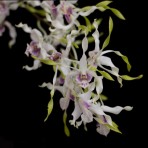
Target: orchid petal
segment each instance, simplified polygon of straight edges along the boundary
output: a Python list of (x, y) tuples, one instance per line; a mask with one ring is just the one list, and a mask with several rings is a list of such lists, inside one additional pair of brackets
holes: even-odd
[(133, 107), (127, 106), (123, 107), (119, 106), (113, 107), (109, 107), (104, 105), (100, 107), (104, 110), (102, 111), (109, 112), (114, 114), (118, 114), (123, 110), (130, 111), (134, 108)]
[(81, 99), (86, 100), (84, 101), (90, 100), (91, 96), (91, 91), (88, 91), (88, 92), (78, 95)]
[(26, 24), (20, 23), (17, 25), (16, 26), (16, 27), (21, 28), (27, 33), (31, 33), (32, 30), (33, 29)]
[(81, 110), (79, 105), (77, 101), (75, 101), (75, 107), (73, 113), (72, 114), (74, 122), (75, 121), (81, 116), (82, 112), (82, 110)]
[(88, 40), (86, 36), (85, 36), (82, 41), (82, 46), (83, 52), (86, 52), (88, 48)]
[(43, 39), (41, 32), (39, 30), (35, 29), (34, 28), (31, 32), (31, 39), (34, 41), (38, 42), (42, 41), (42, 37)]
[(31, 67), (27, 65), (22, 67), (24, 68), (22, 69), (25, 69), (29, 71), (38, 69), (40, 66), (41, 68), (41, 64), (39, 60), (34, 60), (33, 66)]
[(10, 48), (15, 44), (16, 40), (16, 36), (17, 36), (15, 28), (9, 23), (10, 22), (5, 21), (5, 24), (9, 30), (9, 34), (11, 38), (11, 40), (9, 42), (9, 46)]
[(98, 95), (100, 95), (101, 94), (103, 89), (103, 85), (102, 81), (103, 77), (101, 76), (97, 76), (95, 77), (96, 79), (96, 90)]
[(60, 101), (60, 106), (62, 110), (66, 110), (68, 108), (70, 100), (69, 98), (61, 98)]
[(99, 125), (96, 130), (97, 130), (98, 133), (102, 135), (107, 136), (109, 134), (110, 130), (111, 129), (106, 126), (107, 125), (102, 124), (99, 124)]
[(86, 55), (84, 53), (83, 56), (81, 58), (79, 63), (80, 69), (83, 75), (83, 72), (85, 75), (87, 68), (87, 62)]
[(81, 115), (82, 121), (86, 122), (84, 123), (89, 123), (93, 121), (93, 115), (89, 110), (85, 108), (84, 110), (83, 108), (83, 114)]

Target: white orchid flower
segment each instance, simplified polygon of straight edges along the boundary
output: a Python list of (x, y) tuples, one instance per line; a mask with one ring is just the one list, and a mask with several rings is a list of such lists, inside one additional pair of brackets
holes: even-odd
[[(95, 48), (94, 50), (89, 52), (89, 64), (96, 67), (98, 66), (104, 70), (115, 76), (116, 76), (118, 81), (121, 85), (122, 87), (122, 79), (120, 77), (119, 72), (119, 68), (114, 65), (111, 59), (112, 58), (110, 58), (104, 55), (107, 53), (114, 52), (114, 53), (117, 51), (110, 50), (102, 51), (100, 48), (100, 44), (99, 35), (98, 26), (95, 20), (93, 24), (96, 30), (95, 31), (92, 35), (94, 37), (95, 43)], [(109, 69), (103, 66), (106, 66), (112, 68), (110, 69)]]
[[(89, 108), (91, 104), (91, 99), (90, 101), (91, 96), (91, 92), (86, 92), (88, 93), (79, 94), (77, 98), (74, 100), (75, 106), (74, 110), (72, 114), (73, 118), (74, 119), (70, 120), (71, 125), (73, 125), (77, 127), (81, 125), (79, 124), (83, 122), (84, 124), (89, 123), (93, 121), (93, 115), (89, 109), (87, 108)], [(82, 121), (75, 122), (80, 118), (80, 116)]]
[(21, 23), (16, 26), (20, 28), (21, 28), (27, 33), (29, 33), (32, 41), (29, 43), (31, 44), (27, 44), (27, 48), (25, 52), (25, 53), (28, 57), (30, 55), (36, 58), (34, 64), (32, 67), (25, 66), (23, 67), (27, 69), (28, 70), (34, 70), (40, 67), (41, 63), (36, 61), (39, 61), (39, 59), (45, 60), (49, 60), (56, 61), (60, 59), (61, 57), (61, 53), (56, 50), (54, 46), (49, 43), (51, 42), (48, 42), (47, 36), (43, 36), (41, 32), (39, 30), (35, 29), (33, 29), (26, 24), (23, 24)]

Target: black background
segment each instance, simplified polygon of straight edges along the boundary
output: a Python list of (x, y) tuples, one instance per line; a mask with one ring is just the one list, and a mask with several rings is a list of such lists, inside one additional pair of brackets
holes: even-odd
[[(144, 77), (142, 79), (133, 81), (123, 81), (123, 88), (119, 87), (118, 83), (114, 82), (108, 82), (104, 79), (104, 92), (109, 98), (105, 105), (114, 106), (118, 105), (123, 106), (129, 105), (134, 107), (131, 112), (122, 111), (118, 116), (113, 115), (112, 118), (118, 125), (123, 134), (121, 135), (111, 131), (107, 138), (98, 134), (95, 128), (95, 124), (88, 125), (88, 130), (86, 133), (81, 126), (80, 130), (68, 125), (72, 134), (68, 139), (63, 132), (62, 111), (59, 106), (59, 95), (57, 92), (54, 99), (55, 104), (53, 112), (45, 124), (43, 121), (46, 115), (46, 107), (50, 98), (50, 94), (49, 90), (37, 87), (43, 82), (47, 82), (52, 78), (53, 74), (49, 66), (43, 65), (43, 67), (35, 71), (29, 72), (25, 70), (22, 70), (22, 66), (28, 64), (32, 64), (32, 58), (27, 58), (24, 53), (26, 48), (26, 43), (30, 42), (29, 35), (25, 34), (21, 29), (17, 29), (18, 35), (16, 45), (11, 49), (8, 48), (7, 43), (9, 39), (8, 31), (5, 32), (3, 37), (0, 38), (0, 48), (1, 52), (0, 61), (1, 65), (0, 78), (1, 93), (0, 102), (0, 148), (14, 147), (15, 148), (24, 148), (35, 147), (44, 148), (56, 146), (64, 147), (75, 146), (91, 147), (98, 146), (134, 146), (138, 144), (143, 145), (145, 141), (144, 138), (147, 128), (146, 119), (146, 110), (144, 107), (147, 98), (146, 95), (146, 52), (147, 48), (146, 45), (147, 41), (145, 36), (147, 31), (145, 28), (146, 12), (144, 8), (144, 3), (140, 2), (129, 3), (129, 0), (115, 0), (111, 6), (117, 8), (124, 14), (126, 20), (124, 21), (117, 19), (112, 13), (108, 11), (103, 14), (98, 12), (94, 13), (91, 17), (103, 16), (106, 22), (101, 27), (103, 29), (107, 28), (108, 14), (112, 15), (114, 22), (114, 29), (111, 37), (111, 41), (108, 49), (118, 50), (127, 55), (132, 66), (131, 72), (126, 72), (126, 65), (122, 62), (120, 58), (114, 59), (115, 63), (120, 69), (120, 74), (127, 74), (131, 76), (137, 76), (143, 73)], [(30, 13), (21, 9), (16, 10), (6, 19), (11, 21), (13, 25), (17, 24), (20, 22), (27, 23), (30, 25), (35, 25), (35, 19)], [(87, 4), (95, 4), (97, 0), (90, 2), (85, 0), (85, 4), (82, 0), (80, 3), (82, 7)], [(68, 114), (69, 118), (71, 118), (70, 113)]]

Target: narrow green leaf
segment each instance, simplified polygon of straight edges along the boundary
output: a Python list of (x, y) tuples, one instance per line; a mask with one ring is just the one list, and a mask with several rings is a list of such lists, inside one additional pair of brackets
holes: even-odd
[(85, 31), (87, 29), (86, 26), (82, 25), (80, 25), (77, 27), (83, 31)]
[(102, 50), (107, 47), (110, 41), (110, 37), (113, 29), (113, 21), (111, 17), (109, 19), (109, 33), (103, 44), (102, 49)]
[(91, 32), (92, 27), (90, 26), (92, 26), (90, 20), (86, 17), (84, 17), (86, 24), (87, 27), (89, 32)]
[(109, 19), (109, 31), (110, 35), (113, 29), (113, 21), (111, 17)]
[(99, 2), (96, 6), (97, 7), (104, 7), (110, 4), (111, 3), (113, 2), (111, 1), (101, 1), (103, 2)]
[(127, 75), (124, 75), (120, 76), (120, 77), (125, 80), (130, 80), (141, 79), (143, 76), (144, 75), (140, 75), (136, 77), (132, 77)]
[(98, 70), (97, 68), (93, 67), (91, 67), (90, 70), (94, 71), (98, 71), (102, 76), (109, 80), (114, 81), (114, 80), (109, 73), (108, 73), (104, 71)]
[(127, 70), (130, 71), (131, 69), (131, 65), (128, 59), (128, 57), (122, 54), (118, 51), (114, 51), (119, 57), (120, 55), (123, 60), (127, 65)]
[(100, 97), (102, 101), (104, 101), (108, 100), (108, 97), (102, 94), (100, 94)]
[(34, 59), (39, 60), (43, 63), (47, 65), (57, 65), (57, 63), (49, 59), (41, 59), (34, 56), (31, 57)]
[(70, 136), (70, 132), (68, 128), (66, 123), (67, 117), (67, 113), (68, 112), (64, 111), (63, 118), (64, 127), (64, 131), (67, 137), (68, 136), (69, 137)]
[(112, 130), (118, 133), (122, 134), (122, 132), (118, 129), (118, 125), (114, 122), (112, 120), (112, 126), (108, 124), (106, 126)]
[(97, 70), (102, 76), (109, 80), (114, 81), (114, 80), (109, 73), (105, 72), (106, 71)]
[(53, 104), (55, 103), (53, 103), (54, 89), (52, 89), (50, 93), (50, 96), (51, 98), (48, 104), (47, 109), (47, 115), (45, 119), (44, 118), (44, 122), (47, 120), (53, 109)]
[(108, 8), (102, 7), (98, 7), (97, 9), (102, 12), (103, 12)]
[(125, 18), (122, 13), (118, 10), (117, 9), (108, 7), (108, 9), (112, 11), (117, 17), (123, 20), (125, 20)]
[(78, 49), (79, 47), (77, 43), (75, 42), (73, 42), (72, 45), (76, 48)]
[(67, 40), (65, 38), (61, 38), (60, 41), (61, 42), (64, 44), (67, 44)]
[[(101, 23), (103, 19), (101, 18), (100, 18), (96, 20), (96, 22), (98, 25), (98, 27)], [(92, 23), (91, 28), (91, 29), (95, 29), (94, 25)]]
[(110, 39), (110, 35), (108, 35), (103, 44), (102, 49), (102, 50), (108, 46)]
[(89, 6), (85, 6), (87, 7), (84, 7), (80, 10), (83, 11), (87, 11), (91, 9), (93, 7)]
[(50, 65), (57, 65), (57, 63), (51, 60), (47, 60), (41, 59), (40, 61), (45, 64)]

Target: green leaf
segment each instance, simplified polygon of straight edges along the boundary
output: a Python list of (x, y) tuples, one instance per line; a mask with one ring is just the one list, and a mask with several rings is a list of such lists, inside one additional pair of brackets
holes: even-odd
[(64, 44), (67, 44), (67, 40), (65, 38), (61, 38), (60, 41), (61, 42)]
[(111, 3), (113, 2), (111, 1), (101, 1), (103, 2), (99, 2), (96, 6), (97, 7), (104, 7), (110, 4)]
[(41, 59), (34, 56), (31, 57), (37, 60), (39, 60), (43, 63), (47, 65), (57, 65), (57, 63), (49, 59)]
[(73, 42), (72, 45), (76, 48), (78, 49), (79, 47), (77, 43), (75, 42)]
[(45, 119), (44, 118), (44, 122), (46, 122), (53, 109), (53, 104), (55, 103), (53, 103), (54, 89), (52, 89), (50, 93), (51, 98), (48, 104), (47, 109), (47, 115)]
[(64, 127), (64, 131), (67, 137), (68, 136), (69, 137), (70, 136), (70, 132), (68, 128), (66, 123), (67, 117), (67, 113), (68, 112), (64, 111), (63, 118)]
[(107, 47), (110, 41), (110, 37), (113, 29), (113, 21), (111, 17), (109, 19), (109, 33), (103, 44), (102, 49), (102, 50)]
[(102, 76), (109, 80), (114, 81), (114, 80), (109, 73), (105, 72), (106, 71), (97, 70)]
[(109, 73), (108, 73), (104, 71), (98, 70), (97, 68), (93, 67), (91, 67), (90, 70), (94, 71), (98, 71), (102, 76), (109, 80), (114, 81), (114, 80)]
[(57, 63), (51, 60), (48, 60), (40, 59), (41, 62), (48, 65), (57, 65)]
[(109, 19), (109, 31), (110, 35), (113, 29), (113, 21), (111, 17)]
[(118, 129), (118, 125), (114, 122), (112, 120), (112, 126), (108, 124), (106, 126), (112, 130), (118, 133), (122, 134), (122, 132)]
[(140, 79), (144, 76), (142, 75), (140, 75), (136, 77), (131, 77), (127, 75), (121, 75), (123, 76), (119, 76), (124, 80), (131, 80)]
[(87, 27), (89, 32), (91, 32), (92, 27), (90, 26), (92, 26), (91, 23), (87, 17), (84, 17), (86, 24)]
[(83, 25), (79, 25), (78, 28), (78, 29), (83, 31), (84, 33), (88, 34), (89, 32), (89, 30), (87, 26)]
[[(101, 23), (103, 19), (101, 18), (100, 18), (96, 20), (96, 22), (98, 25), (98, 27)], [(91, 29), (95, 29), (94, 25), (92, 23), (91, 28)]]
[(114, 51), (119, 57), (120, 55), (123, 60), (127, 65), (127, 70), (130, 71), (131, 69), (131, 65), (128, 59), (128, 57), (122, 54), (118, 51)]
[(104, 101), (108, 100), (108, 97), (102, 94), (100, 94), (100, 97), (102, 101)]
[(87, 11), (91, 9), (93, 7), (89, 6), (85, 6), (87, 7), (84, 7), (80, 10), (83, 11)]
[(117, 9), (108, 7), (108, 9), (112, 11), (117, 17), (123, 20), (125, 20), (125, 18), (122, 13), (118, 10)]
[(108, 8), (102, 7), (98, 7), (98, 10), (102, 12), (103, 12)]

